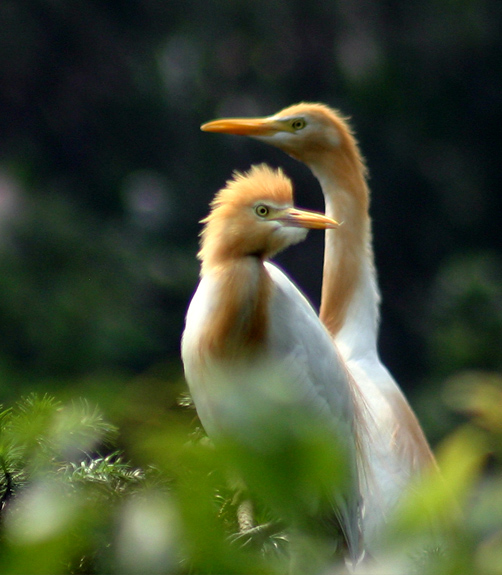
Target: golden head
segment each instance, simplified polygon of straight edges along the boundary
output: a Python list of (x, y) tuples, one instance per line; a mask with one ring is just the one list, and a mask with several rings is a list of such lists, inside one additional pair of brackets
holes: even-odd
[(253, 256), (265, 259), (293, 244), (301, 241), (305, 238), (308, 229), (324, 229), (337, 227), (337, 222), (319, 213), (300, 210), (293, 207), (293, 190), (291, 182), (280, 169), (275, 170), (263, 164), (253, 167), (246, 173), (237, 172), (217, 194), (211, 204), (211, 213), (201, 222), (205, 225), (201, 234), (201, 249), (198, 256), (203, 261), (203, 268), (212, 267), (232, 259)]

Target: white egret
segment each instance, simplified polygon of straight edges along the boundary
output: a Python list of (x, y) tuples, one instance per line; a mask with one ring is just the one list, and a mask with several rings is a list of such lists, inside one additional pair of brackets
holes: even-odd
[[(306, 414), (313, 422), (321, 420), (334, 435), (332, 440), (342, 444), (346, 455), (347, 478), (339, 492), (332, 494), (332, 505), (351, 560), (356, 562), (362, 550), (360, 493), (357, 468), (358, 446), (356, 433), (357, 403), (350, 377), (333, 344), (329, 334), (306, 299), (286, 275), (267, 260), (281, 250), (305, 239), (307, 228), (330, 229), (337, 227), (337, 222), (319, 213), (298, 210), (292, 206), (292, 183), (279, 171), (258, 165), (245, 174), (236, 174), (214, 198), (209, 216), (204, 220), (199, 258), (201, 262), (201, 280), (189, 307), (182, 342), (182, 356), (186, 377), (200, 420), (209, 436), (216, 442), (225, 435), (246, 436), (248, 441), (257, 436), (252, 426), (261, 420), (252, 412), (256, 405), (256, 374), (264, 381), (282, 378), (281, 386), (298, 413)], [(271, 408), (264, 404), (258, 410)]]

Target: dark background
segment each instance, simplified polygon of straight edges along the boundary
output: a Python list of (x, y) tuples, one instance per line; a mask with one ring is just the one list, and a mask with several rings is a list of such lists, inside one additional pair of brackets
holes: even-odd
[[(267, 115), (298, 101), (322, 101), (350, 116), (370, 170), (375, 254), (383, 300), (380, 346), (383, 359), (409, 396), (434, 444), (452, 424), (443, 411), (441, 391), (448, 379), (467, 370), (499, 371), (502, 365), (501, 200), (502, 71), (501, 4), (498, 0), (335, 0), (318, 4), (301, 0), (219, 0), (65, 1), (1, 0), (0, 17), (0, 396), (6, 402), (32, 389), (55, 392), (107, 387), (112, 396), (133, 384), (153, 402), (162, 400), (166, 388), (181, 381), (179, 346), (184, 314), (198, 277), (197, 236), (210, 199), (233, 171), (261, 161), (282, 166), (294, 181), (298, 206), (322, 210), (322, 194), (309, 170), (277, 150), (243, 138), (201, 133), (199, 124), (223, 115)], [(318, 306), (320, 290), (323, 234), (311, 233), (307, 241), (277, 258)], [(141, 376), (154, 370), (162, 375), (146, 387)]]

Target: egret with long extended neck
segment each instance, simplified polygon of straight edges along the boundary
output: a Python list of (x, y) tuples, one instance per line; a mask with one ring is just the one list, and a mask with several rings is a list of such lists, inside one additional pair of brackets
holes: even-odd
[(367, 488), (364, 494), (366, 534), (370, 539), (377, 536), (382, 524), (397, 502), (411, 479), (424, 470), (435, 466), (434, 458), (418, 421), (401, 390), (380, 360), (377, 349), (377, 340), (380, 298), (376, 278), (372, 247), (371, 222), (368, 211), (369, 197), (365, 164), (354, 136), (346, 120), (337, 112), (322, 104), (301, 103), (287, 108), (269, 117), (220, 119), (203, 125), (201, 130), (250, 136), (279, 148), (308, 166), (320, 182), (325, 201), (327, 215), (345, 224), (338, 229), (326, 231), (324, 265), (320, 317), (330, 332), (361, 392), (366, 406), (366, 424), (371, 431), (372, 471), (376, 482)]

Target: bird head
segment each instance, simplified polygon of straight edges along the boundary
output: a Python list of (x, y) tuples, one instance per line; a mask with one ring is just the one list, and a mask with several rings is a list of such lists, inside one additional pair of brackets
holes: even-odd
[(249, 136), (276, 146), (297, 159), (307, 164), (315, 163), (323, 153), (332, 154), (338, 150), (343, 151), (348, 145), (351, 149), (355, 144), (352, 133), (345, 119), (337, 112), (322, 104), (300, 103), (286, 108), (272, 116), (260, 118), (229, 118), (216, 120), (202, 125), (201, 130), (211, 132), (218, 132)]
[(320, 213), (296, 209), (293, 205), (293, 192), (291, 182), (280, 169), (275, 170), (265, 165), (254, 166), (246, 173), (235, 173), (223, 189), (218, 192), (211, 204), (211, 212), (201, 223), (205, 224), (201, 236), (201, 249), (198, 256), (202, 261), (204, 266), (213, 266), (235, 258), (254, 256), (264, 259), (268, 258), (289, 246), (305, 239), (308, 229), (324, 229), (338, 227), (338, 222)]

